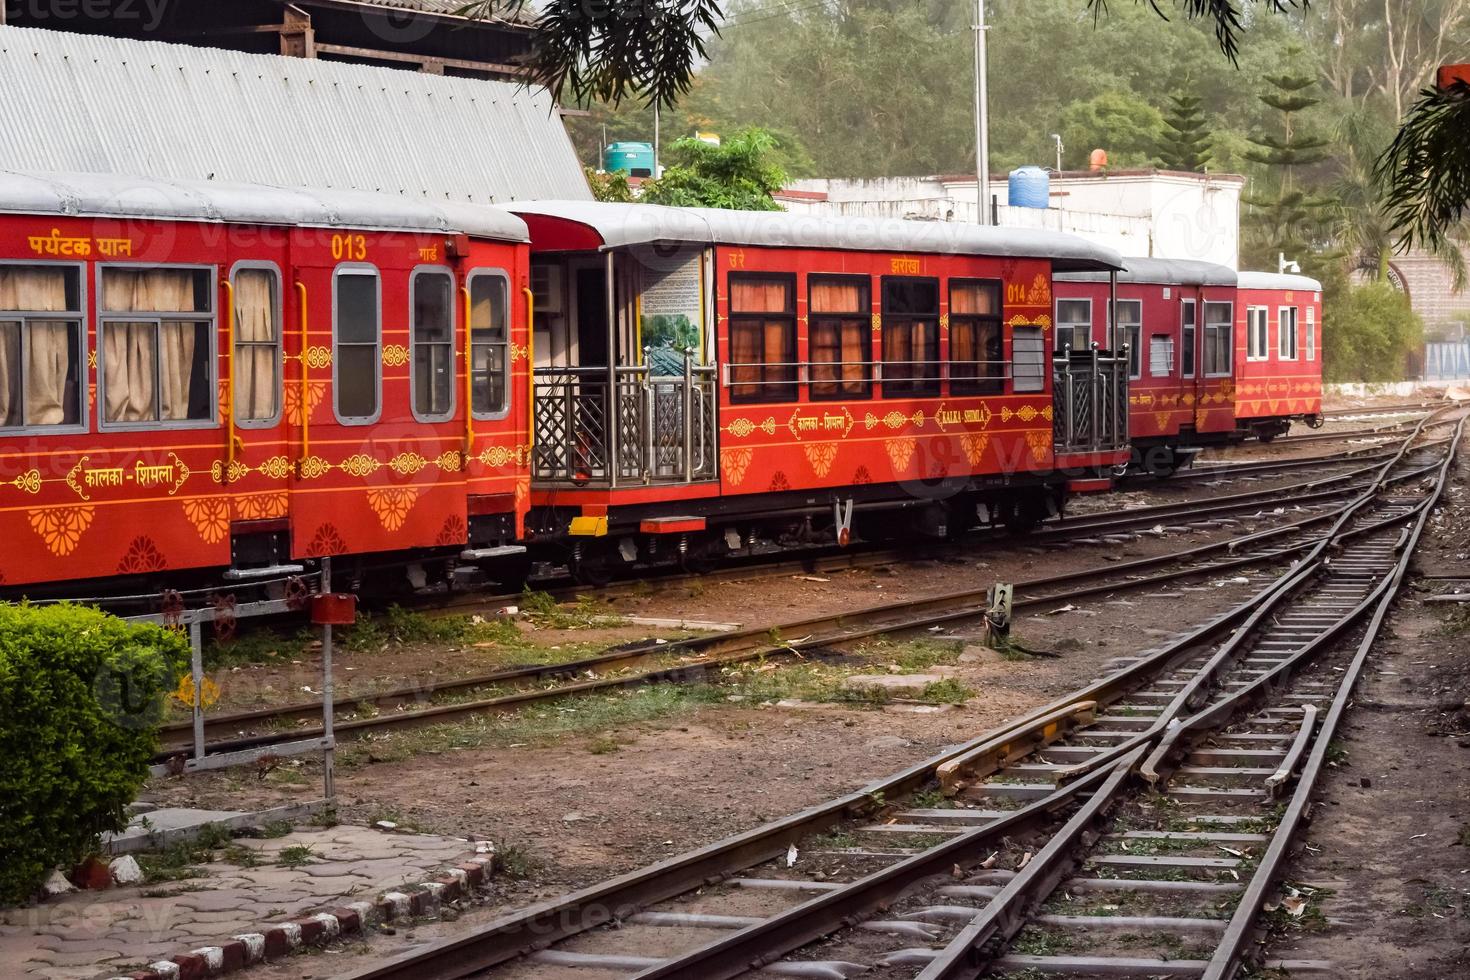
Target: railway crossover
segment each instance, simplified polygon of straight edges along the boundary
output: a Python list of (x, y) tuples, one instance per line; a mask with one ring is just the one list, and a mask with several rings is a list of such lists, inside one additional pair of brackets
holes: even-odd
[[(597, 886), (502, 917), (463, 936), (430, 944), (350, 974), (351, 980), (477, 976), (504, 978), (622, 977), (712, 979), (752, 973), (815, 978), (871, 976), (931, 979), (990, 976), (1184, 976), (1226, 980), (1254, 958), (1262, 908), (1272, 899), (1291, 837), (1300, 824), (1352, 691), (1448, 476), (1464, 421), (1447, 443), (1401, 447), (1256, 596), (1160, 649), (1120, 661), (1112, 673), (995, 731), (841, 798)], [(1331, 971), (1327, 962), (1269, 964), (1298, 972)]]

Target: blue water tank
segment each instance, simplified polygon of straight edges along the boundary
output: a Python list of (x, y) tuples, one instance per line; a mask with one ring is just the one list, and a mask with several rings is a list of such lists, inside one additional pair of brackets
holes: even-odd
[(653, 177), (654, 149), (652, 143), (624, 141), (608, 145), (604, 154), (604, 170), (610, 173), (622, 171), (633, 177)]
[(1012, 171), (1009, 176), (1008, 187), (1008, 202), (1010, 206), (1043, 209), (1049, 208), (1049, 174), (1044, 169), (1034, 166), (1025, 166)]

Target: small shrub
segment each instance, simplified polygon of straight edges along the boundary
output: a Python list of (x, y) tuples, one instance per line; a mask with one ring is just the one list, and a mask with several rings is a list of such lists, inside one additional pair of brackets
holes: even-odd
[(164, 696), (177, 685), (190, 657), (186, 636), (157, 626), (129, 624), (93, 609), (63, 604), (54, 606), (0, 605), (0, 717), (8, 721), (0, 731), (0, 903), (27, 900), (52, 868), (73, 865), (95, 849), (100, 833), (121, 830), (127, 822), (124, 810), (147, 778), (149, 764), (158, 747), (157, 728), (164, 714)]
[(316, 855), (308, 845), (292, 845), (282, 849), (277, 858), (277, 864), (283, 867), (296, 868), (309, 863)]

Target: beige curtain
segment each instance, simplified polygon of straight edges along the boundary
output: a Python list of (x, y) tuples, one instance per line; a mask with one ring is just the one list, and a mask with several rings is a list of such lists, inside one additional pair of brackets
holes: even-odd
[(856, 282), (828, 281), (817, 281), (812, 283), (810, 291), (811, 313), (843, 313), (866, 312), (863, 308), (863, 290), (861, 284)]
[(235, 400), (237, 417), (242, 420), (269, 420), (276, 416), (279, 385), (277, 346), (280, 334), (277, 321), (276, 274), (270, 270), (248, 269), (237, 273), (234, 283), (236, 356), (235, 379)]
[(954, 282), (951, 287), (950, 308), (951, 315), (995, 315), (999, 313), (998, 303), (999, 291), (998, 284), (982, 283), (977, 282), (965, 283)]
[[(106, 324), (104, 334), (104, 373), (105, 409), (108, 422), (188, 419), (197, 331), (194, 323), (131, 322)], [(189, 270), (144, 269), (108, 269), (103, 276), (103, 310), (110, 313), (198, 313), (193, 282), (195, 273)], [(161, 353), (161, 368), (155, 368)]]
[[(76, 420), (68, 417), (68, 406), (73, 404), (75, 392), (68, 392), (68, 373), (73, 361), (71, 327), (66, 321), (32, 320), (28, 325), (26, 364), (21, 371), (20, 324), (15, 324), (0, 340), (0, 417), (6, 425), (52, 425)], [(27, 312), (65, 311), (67, 307), (66, 286), (67, 270), (60, 267), (0, 267), (0, 310)], [(22, 383), (24, 387), (24, 410), (22, 419), (20, 406)]]

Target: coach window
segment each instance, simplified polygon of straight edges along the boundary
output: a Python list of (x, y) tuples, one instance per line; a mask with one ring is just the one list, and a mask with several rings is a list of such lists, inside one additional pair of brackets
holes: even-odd
[(381, 291), (378, 271), (370, 267), (340, 267), (334, 279), (334, 339), (333, 376), (336, 418), (345, 426), (375, 423), (380, 415), (381, 361)]
[(1298, 309), (1294, 307), (1279, 307), (1278, 312), (1278, 355), (1281, 360), (1296, 360), (1298, 347)]
[(47, 265), (0, 265), (0, 431), (36, 427), (79, 426), (81, 421), (82, 307), (79, 268)]
[(1014, 327), (1012, 338), (1013, 352), (1013, 390), (1016, 394), (1043, 392), (1045, 388), (1047, 371), (1045, 342), (1041, 328), (1034, 326)]
[(411, 385), (415, 418), (419, 421), (443, 421), (452, 415), (454, 403), (454, 279), (446, 269), (417, 270), (412, 277), (412, 368)]
[(1268, 356), (1268, 310), (1264, 307), (1247, 307), (1247, 358), (1251, 361), (1265, 360)]
[(1075, 352), (1090, 350), (1092, 325), (1091, 299), (1058, 299), (1056, 307), (1057, 330), (1055, 342), (1057, 353), (1068, 347)]
[(810, 397), (815, 400), (871, 397), (871, 280), (866, 277), (838, 276), (810, 276), (809, 281), (809, 327)]
[(476, 272), (469, 278), (473, 410), (476, 418), (485, 419), (502, 418), (508, 413), (509, 313), (507, 276), (501, 272)]
[(1121, 300), (1117, 302), (1118, 334), (1129, 347), (1129, 373), (1131, 379), (1140, 379), (1142, 371), (1142, 346), (1141, 342), (1142, 308), (1142, 300)]
[(1315, 307), (1310, 305), (1305, 310), (1305, 340), (1306, 360), (1314, 361), (1316, 357)]
[(795, 277), (731, 274), (729, 282), (730, 379), (731, 401), (739, 403), (797, 401)]
[(1171, 336), (1163, 334), (1156, 334), (1150, 336), (1149, 359), (1149, 377), (1169, 377), (1173, 371), (1174, 340)]
[(939, 394), (938, 337), (939, 307), (939, 281), (935, 279), (904, 277), (882, 277), (883, 397), (931, 396)]
[(995, 395), (1003, 393), (1005, 370), (1001, 318), (1001, 282), (997, 280), (988, 281), (952, 279), (950, 283), (950, 388), (953, 395)]
[(212, 268), (160, 268), (104, 267), (101, 272), (101, 357), (103, 424), (115, 426), (147, 424), (183, 424), (213, 421), (217, 401), (213, 357), (215, 276)]
[(236, 266), (233, 278), (235, 328), (234, 339), (234, 399), (236, 423), (246, 427), (272, 426), (280, 418), (282, 349), (280, 276), (275, 267)]
[(1213, 377), (1229, 376), (1231, 372), (1232, 350), (1233, 303), (1205, 302), (1204, 307), (1204, 340), (1203, 363), (1205, 376)]
[(1183, 378), (1193, 378), (1195, 374), (1195, 365), (1197, 338), (1196, 304), (1194, 300), (1185, 300), (1182, 304), (1181, 355), (1181, 372)]

